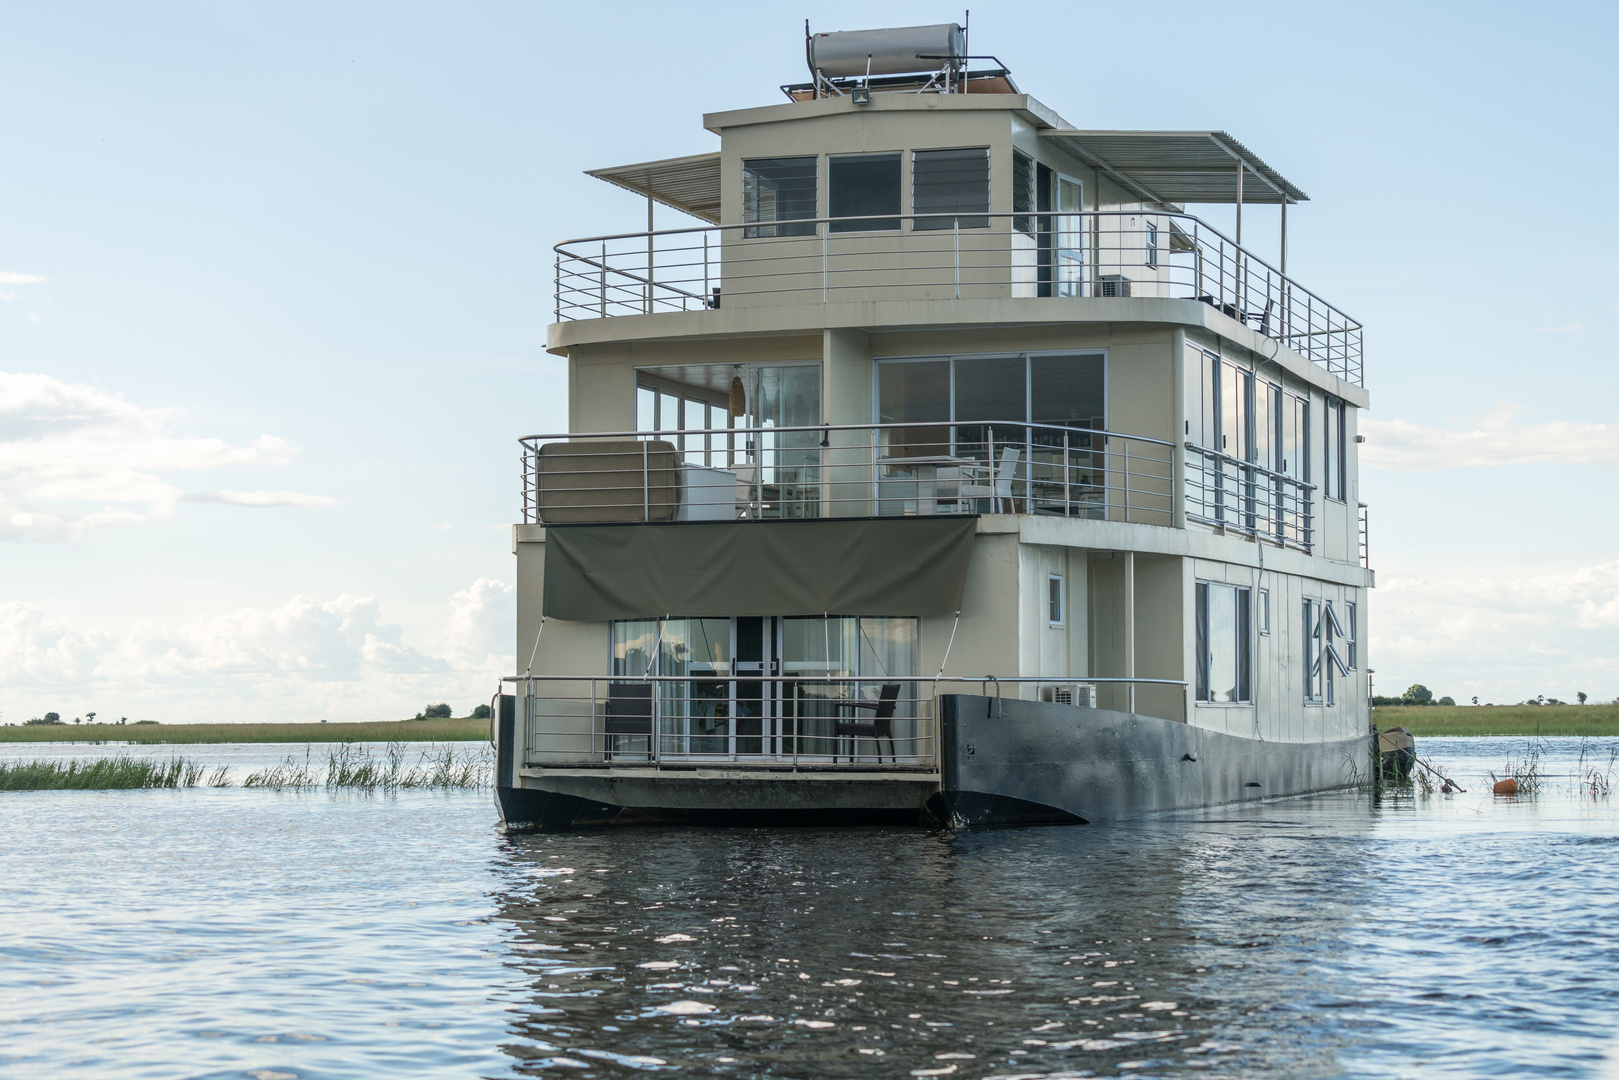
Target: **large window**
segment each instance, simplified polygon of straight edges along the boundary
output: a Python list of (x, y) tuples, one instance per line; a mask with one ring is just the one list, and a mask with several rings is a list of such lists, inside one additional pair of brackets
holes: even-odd
[(1076, 428), (1102, 429), (1106, 427), (1105, 356), (1100, 352), (1000, 356), (878, 360), (876, 420), (881, 423), (936, 422), (1055, 425)]
[(1212, 703), (1242, 703), (1251, 701), (1250, 616), (1250, 589), (1211, 582), (1198, 582), (1196, 586), (1197, 701)]
[(913, 156), (912, 171), (913, 187), (912, 212), (917, 215), (939, 214), (952, 216), (932, 218), (920, 216), (913, 221), (913, 230), (965, 228), (987, 228), (989, 203), (989, 154), (987, 146), (976, 148), (916, 151)]
[(744, 231), (745, 237), (809, 236), (815, 233), (813, 221), (800, 220), (816, 218), (816, 157), (746, 159), (743, 163), (743, 221), (753, 226)]
[(897, 153), (835, 156), (829, 158), (829, 218), (864, 218), (868, 220), (833, 221), (830, 226), (833, 232), (896, 230), (900, 227), (899, 215), (901, 208), (901, 155)]

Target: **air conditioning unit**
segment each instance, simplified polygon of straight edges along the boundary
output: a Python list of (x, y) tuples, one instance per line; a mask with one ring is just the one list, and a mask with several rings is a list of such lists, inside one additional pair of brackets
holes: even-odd
[(1123, 275), (1100, 275), (1097, 280), (1097, 295), (1102, 297), (1115, 298), (1127, 298), (1131, 296), (1131, 279)]
[(1072, 684), (1057, 684), (1044, 688), (1042, 695), (1043, 700), (1050, 703), (1087, 708), (1096, 708), (1095, 685), (1087, 683), (1076, 683)]

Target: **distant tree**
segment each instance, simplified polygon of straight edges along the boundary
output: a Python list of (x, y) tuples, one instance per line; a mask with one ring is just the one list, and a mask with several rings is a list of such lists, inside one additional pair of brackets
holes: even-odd
[(86, 723), (94, 723), (97, 713), (93, 711), (86, 713)]
[(56, 724), (61, 723), (61, 719), (58, 713), (52, 711), (45, 714), (43, 718), (44, 722), (48, 724)]
[(1471, 699), (1472, 706), (1477, 707), (1479, 704), (1479, 700), (1477, 696), (1473, 696)]
[(488, 720), (491, 716), (491, 710), (489, 705), (485, 704), (479, 704), (473, 710), (471, 714), (472, 719)]
[(447, 703), (430, 704), (422, 713), (423, 718), (450, 718), (452, 714), (451, 706)]
[(1588, 695), (1584, 690), (1576, 693), (1578, 704), (1582, 705), (1586, 704)]
[(1447, 695), (1439, 699), (1437, 704), (1443, 706), (1453, 706), (1456, 704), (1453, 698)]
[(1427, 687), (1421, 684), (1414, 684), (1405, 691), (1402, 702), (1409, 705), (1429, 705), (1433, 700), (1433, 694)]
[(137, 726), (140, 725), (153, 725), (158, 724), (161, 722), (150, 720), (139, 720), (135, 722)]

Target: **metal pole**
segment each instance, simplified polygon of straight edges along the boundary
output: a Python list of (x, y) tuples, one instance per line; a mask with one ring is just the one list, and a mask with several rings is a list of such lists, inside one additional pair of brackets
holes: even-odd
[(1236, 219), (1234, 263), (1233, 301), (1236, 312), (1236, 316), (1239, 321), (1243, 321), (1243, 314), (1242, 231), (1243, 188), (1245, 167), (1243, 162), (1239, 159), (1237, 169), (1237, 188)]
[(1280, 273), (1285, 275), (1287, 271), (1287, 211), (1288, 200), (1284, 194), (1281, 204), (1280, 229)]
[(1071, 490), (1072, 466), (1069, 445), (1070, 437), (1068, 431), (1065, 427), (1063, 434), (1063, 481), (1064, 503), (1064, 518), (1071, 518)]
[[(1135, 590), (1135, 551), (1127, 551), (1125, 555), (1125, 627), (1126, 645), (1125, 652), (1126, 676), (1133, 680), (1136, 675)], [(1135, 713), (1135, 682), (1129, 684), (1128, 697), (1128, 712)]]
[(709, 251), (709, 236), (706, 230), (703, 234), (703, 262), (704, 280), (703, 295), (705, 305), (712, 305), (712, 292), (710, 286)]
[(599, 298), (600, 316), (605, 318), (607, 314), (607, 294), (606, 273), (607, 257), (605, 240), (601, 245), (601, 256), (599, 264)]
[(829, 223), (823, 223), (821, 227), (822, 231), (823, 245), (822, 257), (823, 261), (823, 303), (828, 301), (828, 260), (829, 234), (830, 228)]
[(653, 299), (654, 259), (654, 201), (650, 193), (647, 198), (647, 278), (645, 307), (646, 313), (651, 314)]
[(649, 440), (642, 440), (643, 452), (643, 521), (650, 521), (649, 502)]
[(955, 299), (959, 300), (961, 296), (960, 253), (960, 231), (959, 218), (954, 218), (954, 269)]

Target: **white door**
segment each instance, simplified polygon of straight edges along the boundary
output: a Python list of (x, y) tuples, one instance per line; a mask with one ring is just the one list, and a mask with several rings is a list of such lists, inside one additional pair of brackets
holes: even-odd
[(1057, 215), (1055, 245), (1056, 250), (1055, 295), (1062, 297), (1075, 297), (1083, 295), (1085, 230), (1082, 216), (1083, 194), (1081, 182), (1059, 174), (1056, 186), (1056, 205)]

